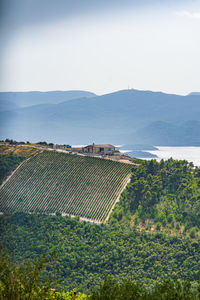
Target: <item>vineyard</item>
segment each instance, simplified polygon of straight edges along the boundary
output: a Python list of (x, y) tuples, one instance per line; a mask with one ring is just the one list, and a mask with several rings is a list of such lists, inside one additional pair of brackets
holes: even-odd
[(99, 158), (80, 156), (48, 151), (44, 151), (35, 155), (21, 165), (18, 169), (0, 189), (0, 200), (1, 198), (0, 209), (1, 212), (11, 212), (15, 210), (20, 210), (29, 212), (48, 213), (52, 213), (59, 212), (65, 214), (77, 216), (101, 222), (106, 218), (115, 202), (125, 186), (130, 176), (132, 166), (130, 165)]

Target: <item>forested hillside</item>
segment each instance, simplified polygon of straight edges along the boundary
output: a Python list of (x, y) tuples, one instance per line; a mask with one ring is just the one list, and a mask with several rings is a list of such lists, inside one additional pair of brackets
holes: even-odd
[(23, 300), (39, 300), (37, 299), (46, 300), (100, 300), (98, 299), (107, 300), (170, 300), (198, 300), (200, 296), (200, 272), (199, 275), (198, 282), (195, 288), (191, 285), (189, 278), (181, 282), (179, 279), (173, 280), (169, 278), (157, 284), (153, 289), (145, 288), (141, 282), (124, 278), (123, 280), (118, 281), (112, 276), (105, 276), (104, 280), (100, 283), (100, 286), (88, 292), (88, 294), (77, 292), (75, 288), (71, 291), (59, 290), (54, 286), (47, 272), (47, 276), (44, 276), (43, 271), (47, 269), (49, 262), (45, 257), (31, 262), (27, 260), (20, 263), (13, 263), (10, 256), (2, 249), (0, 249), (0, 300), (14, 300), (18, 299)]
[(198, 241), (183, 238), (173, 237), (167, 237), (161, 234), (149, 234), (119, 227), (102, 225), (100, 226), (87, 223), (81, 223), (76, 220), (57, 216), (53, 217), (41, 215), (32, 215), (21, 213), (16, 213), (11, 216), (1, 216), (1, 237), (2, 245), (7, 249), (13, 251), (14, 261), (20, 261), (26, 259), (34, 259), (42, 255), (46, 254), (48, 259), (52, 258), (52, 253), (55, 253), (54, 263), (48, 266), (48, 271), (54, 278), (54, 284), (66, 289), (70, 289), (77, 288), (82, 291), (86, 291), (98, 285), (104, 274), (111, 274), (115, 276), (117, 280), (124, 278), (137, 279), (151, 288), (157, 283), (170, 276), (173, 280), (177, 276), (181, 279), (189, 278), (195, 286), (199, 267), (200, 257), (200, 245)]
[[(78, 217), (74, 219), (67, 217), (62, 217), (57, 208), (55, 217), (46, 215), (40, 210), (40, 214), (19, 212), (10, 212), (0, 216), (0, 236), (1, 244), (8, 252), (12, 250), (12, 258), (15, 263), (27, 260), (32, 261), (46, 255), (47, 259), (51, 262), (43, 272), (43, 276), (50, 275), (52, 285), (68, 292), (76, 287), (79, 291), (91, 293), (92, 289), (100, 288), (93, 295), (97, 300), (102, 291), (99, 285), (105, 274), (113, 275), (116, 281), (133, 280), (139, 280), (143, 287), (136, 285), (135, 290), (142, 293), (152, 293), (162, 291), (168, 287), (168, 291), (172, 289), (181, 291), (181, 287), (175, 283), (162, 283), (165, 279), (169, 278), (186, 282), (182, 287), (188, 291), (186, 278), (191, 280), (192, 288), (197, 288), (198, 271), (200, 267), (199, 211), (200, 189), (200, 169), (185, 161), (176, 161), (172, 159), (158, 163), (154, 160), (148, 161), (136, 160), (134, 165), (126, 165), (106, 160), (45, 151), (30, 158), (29, 168), (22, 169), (16, 178), (17, 171), (14, 175), (8, 190), (18, 186), (19, 190), (12, 191), (12, 199), (21, 205), (22, 201), (16, 201), (16, 196), (20, 193), (21, 197), (30, 191), (30, 186), (39, 187), (40, 192), (44, 187), (44, 194), (36, 193), (32, 190), (32, 194), (37, 196), (31, 205), (38, 205), (38, 199), (42, 201), (42, 197), (46, 195), (45, 190), (51, 195), (51, 199), (56, 200), (54, 193), (57, 189), (58, 182), (63, 184), (58, 189), (65, 195), (66, 178), (75, 178), (76, 188), (90, 171), (89, 178), (94, 177), (94, 184), (89, 180), (89, 191), (94, 194), (96, 187), (95, 183), (98, 178), (104, 178), (103, 172), (107, 171), (107, 176), (113, 178), (112, 189), (102, 195), (104, 200), (118, 185), (120, 180), (132, 170), (131, 181), (122, 194), (120, 203), (116, 205), (108, 225), (96, 225), (85, 222), (81, 223)], [(133, 283), (121, 285), (112, 281), (104, 281), (104, 289), (109, 286), (112, 293), (125, 287), (134, 287)], [(7, 170), (13, 156), (20, 161), (20, 157), (14, 154), (6, 153), (4, 148), (3, 160), (10, 162), (6, 165)], [(104, 205), (101, 201), (96, 213), (104, 212)], [(17, 153), (24, 148), (13, 148)], [(73, 166), (73, 171), (69, 172), (68, 166)], [(69, 207), (74, 208), (71, 201)], [(84, 176), (79, 175), (85, 170)], [(100, 186), (106, 181), (101, 181)], [(58, 169), (60, 173), (57, 179)], [(98, 176), (94, 176), (98, 171)]]
[[(192, 282), (193, 287), (197, 284), (198, 272), (200, 265), (200, 244), (197, 240), (181, 237), (173, 237), (160, 234), (152, 234), (141, 232), (121, 226), (94, 225), (89, 223), (82, 223), (69, 217), (37, 215), (21, 213), (16, 213), (12, 215), (0, 216), (1, 242), (4, 248), (13, 251), (13, 258), (15, 262), (22, 261), (26, 259), (34, 259), (46, 254), (48, 259), (53, 260), (48, 266), (47, 271), (52, 279), (52, 284), (66, 290), (71, 290), (76, 287), (79, 291), (87, 291), (98, 286), (101, 279), (107, 274), (114, 275), (116, 280), (125, 279), (138, 280), (150, 289), (156, 284), (167, 278), (172, 278), (173, 280), (177, 277), (184, 281), (188, 277)], [(52, 259), (52, 253), (56, 254)]]
[(131, 182), (121, 196), (121, 201), (118, 206), (117, 204), (110, 220), (110, 224), (127, 224), (131, 227), (135, 226), (139, 229), (144, 229), (148, 231), (162, 231), (168, 234), (181, 234), (199, 238), (200, 220), (200, 168), (194, 168), (193, 164), (186, 161), (179, 161), (168, 159), (170, 160), (158, 162), (155, 160), (146, 161), (138, 160), (138, 165), (133, 166)]

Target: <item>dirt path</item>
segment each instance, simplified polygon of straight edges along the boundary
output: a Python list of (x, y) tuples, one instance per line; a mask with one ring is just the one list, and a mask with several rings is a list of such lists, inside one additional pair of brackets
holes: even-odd
[(98, 225), (99, 225), (103, 222), (97, 221), (99, 220), (90, 219), (83, 217), (72, 215), (66, 213), (62, 213), (60, 214), (64, 217), (68, 216), (69, 217), (74, 218), (78, 217), (81, 223), (82, 222), (87, 222), (92, 223)]

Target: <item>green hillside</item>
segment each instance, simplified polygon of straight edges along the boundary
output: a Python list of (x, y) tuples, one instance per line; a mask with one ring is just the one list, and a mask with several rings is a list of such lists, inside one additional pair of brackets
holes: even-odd
[(139, 230), (144, 229), (150, 232), (161, 232), (172, 235), (189, 235), (193, 238), (200, 238), (200, 168), (196, 167), (184, 160), (179, 161), (171, 159), (165, 161), (157, 162), (156, 160), (146, 161), (138, 160), (138, 164), (133, 166), (133, 170), (131, 180), (122, 194), (120, 204), (115, 206), (115, 209), (110, 219), (110, 223), (116, 224), (119, 223), (125, 223), (132, 227), (135, 226)]
[[(160, 233), (152, 234), (137, 230), (114, 225), (108, 226), (103, 224), (99, 226), (90, 223), (80, 222), (69, 217), (53, 216), (35, 214), (19, 213), (0, 216), (0, 239), (3, 247), (9, 252), (11, 251), (13, 261), (19, 263), (28, 260), (33, 261), (45, 255), (49, 261), (53, 261), (47, 266), (46, 275), (51, 276), (52, 286), (57, 286), (61, 289), (67, 290), (71, 290), (75, 288), (79, 291), (88, 292), (94, 288), (98, 287), (105, 274), (109, 274), (115, 277), (117, 281), (128, 279), (137, 280), (149, 289), (160, 283), (167, 278), (174, 280), (178, 278), (183, 281), (189, 278), (194, 288), (197, 285), (198, 273), (200, 266), (200, 242), (191, 238), (166, 236)], [(177, 298), (168, 298), (174, 300)]]
[(133, 166), (99, 158), (86, 157), (47, 151), (45, 151), (32, 157), (28, 160), (20, 167), (0, 190), (0, 198), (4, 200), (0, 203), (0, 211), (5, 212), (19, 210), (30, 212), (51, 213), (59, 212), (91, 219), (98, 221), (103, 221), (106, 217), (125, 186), (129, 178)]

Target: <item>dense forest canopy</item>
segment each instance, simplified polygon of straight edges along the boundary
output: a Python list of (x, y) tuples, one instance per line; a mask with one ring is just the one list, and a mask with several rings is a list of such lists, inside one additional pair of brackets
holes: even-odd
[(142, 224), (148, 231), (155, 230), (159, 231), (161, 230), (168, 234), (180, 233), (185, 235), (189, 234), (193, 237), (199, 237), (200, 217), (200, 168), (194, 167), (193, 164), (184, 160), (180, 161), (169, 159), (170, 160), (158, 162), (155, 160), (146, 161), (138, 160), (138, 165), (133, 166), (131, 182), (122, 194), (120, 204), (116, 206), (109, 223), (125, 223), (131, 226), (137, 226)]
[(27, 261), (18, 264), (14, 264), (9, 256), (5, 253), (4, 249), (0, 249), (0, 299), (4, 300), (14, 300), (18, 299), (23, 300), (39, 300), (37, 299), (46, 300), (91, 300), (136, 300), (186, 300), (196, 300), (200, 298), (200, 272), (199, 275), (198, 284), (196, 288), (192, 288), (190, 281), (187, 279), (182, 282), (177, 279), (175, 280), (167, 279), (158, 284), (151, 290), (146, 289), (140, 282), (126, 279), (117, 282), (115, 278), (110, 276), (105, 276), (104, 281), (102, 281), (99, 287), (91, 291), (87, 294), (79, 292), (77, 293), (75, 289), (71, 291), (58, 291), (57, 287), (53, 286), (49, 276), (43, 276), (43, 271), (47, 266), (47, 260), (43, 258), (33, 262)]
[(82, 223), (75, 219), (60, 217), (62, 216), (51, 216), (28, 214), (17, 212), (12, 215), (7, 215), (0, 216), (1, 240), (3, 247), (10, 251), (13, 251), (13, 261), (18, 262), (26, 259), (33, 260), (45, 254), (49, 260), (55, 252), (55, 258), (53, 263), (47, 267), (47, 271), (54, 279), (53, 284), (63, 289), (71, 290), (76, 288), (80, 291), (86, 292), (98, 286), (105, 274), (111, 274), (118, 280), (128, 279), (135, 280), (139, 280), (142, 284), (150, 289), (158, 283), (169, 277), (174, 280), (178, 277), (181, 281), (187, 278), (191, 280), (192, 286), (196, 286), (200, 264), (200, 244), (198, 240), (181, 237), (166, 236), (160, 233), (152, 234), (138, 231), (122, 226), (95, 225), (88, 223)]

